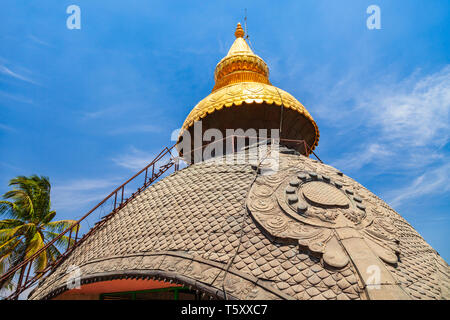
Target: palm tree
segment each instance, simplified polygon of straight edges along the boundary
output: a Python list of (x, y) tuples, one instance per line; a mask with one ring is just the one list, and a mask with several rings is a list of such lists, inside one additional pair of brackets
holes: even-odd
[[(51, 186), (47, 177), (33, 175), (29, 177), (19, 176), (10, 180), (9, 185), (14, 188), (3, 195), (4, 201), (0, 201), (0, 216), (6, 216), (5, 220), (0, 220), (0, 275), (7, 272), (31, 256), (55, 238), (63, 231), (74, 224), (76, 220), (68, 220), (52, 221), (57, 213), (51, 210), (50, 195)], [(49, 263), (57, 259), (61, 254), (61, 249), (73, 242), (66, 236), (62, 236), (34, 259), (32, 267), (35, 272), (44, 270)], [(0, 288), (11, 287), (14, 274), (0, 284)], [(73, 231), (77, 231), (79, 225), (74, 227)], [(22, 273), (25, 268), (21, 268)]]

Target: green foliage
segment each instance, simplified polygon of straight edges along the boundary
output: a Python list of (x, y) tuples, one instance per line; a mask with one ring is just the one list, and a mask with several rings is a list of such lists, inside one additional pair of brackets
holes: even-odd
[[(19, 176), (10, 180), (9, 185), (13, 189), (3, 194), (3, 199), (0, 203), (0, 217), (5, 217), (0, 222), (0, 275), (7, 272), (31, 256), (59, 235), (59, 233), (74, 224), (74, 220), (51, 221), (55, 218), (56, 212), (51, 210), (50, 194), (51, 186), (48, 178), (33, 175), (29, 177)], [(69, 240), (68, 236), (63, 236), (52, 245), (42, 252), (38, 256), (33, 262), (33, 268), (34, 272), (43, 270), (53, 261), (61, 255), (61, 251), (67, 247)], [(14, 275), (0, 284), (0, 289), (12, 288)]]

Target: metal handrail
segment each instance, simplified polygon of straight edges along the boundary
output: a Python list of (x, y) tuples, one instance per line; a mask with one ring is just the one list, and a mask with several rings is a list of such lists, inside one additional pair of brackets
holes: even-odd
[[(165, 147), (149, 164), (117, 188), (107, 196), (78, 220), (69, 227), (63, 231), (51, 241), (28, 258), (3, 274), (0, 278), (0, 283), (12, 276), (20, 269), (22, 269), (20, 274), (18, 283), (15, 292), (7, 298), (13, 299), (18, 297), (22, 292), (28, 288), (51, 269), (58, 265), (71, 251), (102, 225), (116, 212), (132, 199), (135, 197), (175, 164), (175, 170), (178, 170), (178, 163), (173, 158), (170, 151), (176, 146), (174, 145), (169, 148)], [(67, 250), (55, 260), (48, 264), (44, 270), (39, 271), (29, 280), (30, 271), (33, 261), (43, 252), (69, 232), (69, 238)], [(82, 238), (78, 239), (78, 233), (81, 222), (89, 216), (102, 205), (113, 197), (114, 195), (114, 207), (111, 213), (103, 217), (101, 221), (97, 222), (95, 226), (88, 231)], [(128, 198), (124, 200), (124, 192), (126, 185), (144, 172), (145, 170), (145, 178), (143, 186), (140, 188)], [(155, 172), (155, 165), (168, 154), (171, 156), (170, 161), (160, 166), (158, 171)], [(121, 199), (119, 203), (117, 202), (119, 192), (121, 192)], [(75, 228), (75, 238), (72, 240), (72, 234)], [(149, 178), (149, 171), (152, 167), (152, 174)], [(24, 275), (28, 266), (28, 270), (24, 280)]]
[[(283, 142), (295, 144), (303, 144), (303, 145), (305, 149), (305, 156), (310, 156), (308, 155), (312, 154), (322, 163), (324, 162), (322, 161), (308, 144), (305, 140), (300, 140), (281, 138), (267, 138), (263, 140), (266, 141), (274, 141), (276, 140), (280, 142)], [(231, 135), (224, 138), (213, 141), (198, 147), (194, 149), (189, 152), (191, 158), (192, 154), (193, 153), (197, 151), (202, 150), (207, 146), (211, 144), (221, 143), (219, 142), (228, 141), (231, 137), (232, 148), (233, 152), (238, 151), (236, 150), (235, 149), (235, 139), (239, 138), (243, 138), (258, 139), (258, 137), (252, 136)], [(182, 154), (182, 158), (186, 156)], [(180, 143), (179, 142), (175, 145), (175, 146)]]
[[(7, 299), (17, 299), (20, 294), (51, 270), (50, 274), (54, 271), (56, 267), (78, 246), (91, 234), (101, 226), (125, 205), (143, 191), (152, 183), (173, 166), (175, 166), (175, 173), (179, 168), (178, 159), (173, 156), (171, 151), (175, 148), (177, 144), (173, 144), (170, 148), (166, 147), (145, 167), (113, 191), (78, 220), (31, 256), (10, 270), (0, 277), (0, 282), (5, 280), (14, 275), (20, 268), (21, 271), (16, 289)], [(43, 252), (64, 236), (69, 231), (69, 239), (66, 251), (55, 260), (50, 263), (42, 270), (35, 273), (33, 277), (29, 278), (32, 265), (34, 260)], [(113, 197), (114, 195), (114, 203), (113, 210), (108, 214), (104, 216), (86, 233), (78, 240), (78, 233), (81, 222), (89, 216), (102, 205)], [(134, 180), (145, 172), (144, 184), (134, 193), (128, 198), (124, 200), (124, 190), (127, 184)], [(221, 139), (207, 143), (191, 151), (190, 154), (206, 147), (207, 145), (231, 139), (232, 145), (232, 152), (235, 152), (235, 140), (239, 138), (256, 138), (252, 136), (244, 136), (232, 135)], [(304, 140), (280, 139), (276, 141), (298, 144), (304, 144), (306, 155), (314, 154), (319, 161), (322, 162)], [(155, 173), (155, 165), (167, 155), (171, 155), (168, 163), (162, 164)], [(72, 234), (75, 228), (75, 238), (72, 240)], [(118, 204), (118, 196), (119, 192), (121, 193), (120, 200)], [(265, 141), (273, 141), (274, 139), (269, 138)], [(151, 176), (149, 176), (149, 170), (151, 167)]]

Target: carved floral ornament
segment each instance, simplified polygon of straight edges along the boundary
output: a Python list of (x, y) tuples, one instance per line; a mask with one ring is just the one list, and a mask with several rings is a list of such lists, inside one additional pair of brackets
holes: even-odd
[(259, 177), (253, 185), (247, 201), (247, 206), (251, 214), (261, 227), (277, 240), (296, 240), (299, 245), (321, 255), (325, 263), (333, 267), (343, 268), (351, 261), (348, 252), (352, 250), (343, 246), (339, 236), (339, 230), (350, 230), (354, 237), (361, 238), (377, 256), (387, 263), (396, 264), (398, 260), (398, 242), (396, 238), (397, 231), (388, 217), (378, 210), (372, 203), (367, 201), (352, 188), (351, 184), (333, 180), (329, 176), (310, 171), (285, 172), (281, 171), (274, 175)]

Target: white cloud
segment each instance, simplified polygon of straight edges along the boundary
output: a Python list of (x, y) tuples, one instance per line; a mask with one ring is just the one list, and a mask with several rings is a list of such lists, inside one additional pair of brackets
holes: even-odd
[(447, 66), (438, 72), (420, 79), (408, 79), (397, 85), (379, 90), (375, 96), (368, 99), (367, 102), (373, 116), (372, 121), (381, 127), (382, 137), (390, 143), (397, 145), (413, 147), (434, 146), (440, 146), (444, 145), (449, 141), (450, 133), (450, 123), (449, 119), (450, 103), (450, 66)]
[(375, 162), (379, 163), (394, 153), (382, 145), (377, 143), (373, 143), (363, 147), (361, 150), (356, 152), (347, 154), (343, 157), (336, 161), (331, 164), (340, 169), (354, 170), (358, 170), (368, 164)]
[[(140, 150), (132, 146), (131, 146), (128, 153), (123, 153), (119, 156), (112, 159), (115, 164), (124, 168), (129, 169), (135, 172), (139, 171), (144, 168), (151, 163), (160, 152), (161, 150), (155, 153), (152, 153)], [(156, 167), (166, 164), (170, 161), (171, 155), (172, 154), (168, 153), (161, 158), (156, 162)], [(174, 149), (172, 152), (175, 157), (177, 153)]]
[[(161, 126), (153, 124), (138, 124), (134, 123), (130, 124), (125, 124), (121, 123), (120, 126), (116, 126), (112, 129), (106, 131), (107, 134), (113, 135), (117, 135), (135, 133), (159, 133), (163, 131), (163, 129)], [(88, 112), (83, 112), (81, 116), (83, 120), (95, 120), (113, 116), (116, 117), (120, 116), (124, 111), (129, 109), (129, 106), (123, 105), (119, 105), (110, 107)]]
[(419, 71), (400, 81), (394, 79), (393, 75), (387, 75), (376, 85), (363, 87), (364, 82), (360, 80), (356, 74), (350, 72), (348, 76), (337, 83), (319, 103), (318, 116), (336, 129), (336, 134), (344, 139), (352, 138), (352, 150), (331, 163), (341, 170), (348, 170), (355, 174), (361, 174), (366, 166), (371, 165), (377, 168), (377, 173), (394, 173), (402, 176), (404, 180), (411, 180), (404, 187), (400, 186), (398, 190), (386, 191), (385, 198), (391, 200), (391, 205), (400, 206), (405, 200), (423, 195), (437, 194), (449, 190), (445, 183), (449, 173), (448, 160), (450, 156), (446, 146), (450, 139), (450, 64), (436, 72), (425, 76)]
[[(52, 206), (54, 210), (66, 212), (76, 210), (76, 211), (86, 209), (87, 205), (94, 205), (102, 200), (130, 177), (121, 177), (120, 179), (114, 178), (96, 179), (86, 178), (82, 178), (70, 181), (66, 183), (53, 183), (52, 192)], [(156, 154), (148, 153), (131, 146), (129, 153), (120, 155), (119, 157), (112, 159), (117, 165), (136, 172), (145, 167), (155, 158)], [(127, 185), (124, 190), (124, 198), (129, 197), (131, 193), (136, 191), (138, 187), (141, 187), (144, 181), (144, 176), (141, 175)], [(112, 197), (102, 208), (104, 214), (108, 213), (112, 208), (114, 197)], [(169, 155), (161, 159), (160, 165), (169, 161)], [(80, 216), (85, 212), (80, 211)]]
[[(397, 163), (401, 160), (401, 165), (422, 167), (422, 161), (429, 165), (431, 159), (425, 160), (425, 155), (433, 160), (442, 159), (441, 147), (448, 143), (450, 136), (450, 66), (446, 66), (441, 70), (433, 74), (421, 77), (416, 73), (400, 82), (389, 80), (380, 85), (374, 87), (362, 88), (355, 82), (353, 75), (341, 81), (330, 91), (330, 95), (321, 103), (319, 109), (320, 115), (332, 124), (339, 124), (340, 130), (347, 134), (349, 130), (356, 132), (371, 132), (372, 139), (369, 146), (364, 146), (368, 141), (363, 141), (358, 152), (360, 159), (349, 166), (358, 169), (363, 165), (389, 158), (390, 164)], [(336, 161), (343, 164), (350, 156), (346, 155), (343, 159)], [(351, 100), (350, 107), (340, 108), (339, 105), (344, 105)], [(329, 104), (330, 100), (335, 101), (330, 108)], [(377, 151), (376, 157), (373, 151)]]
[(29, 40), (30, 39), (34, 42), (40, 45), (43, 45), (49, 47), (53, 47), (53, 46), (39, 38), (33, 35), (28, 35)]
[(18, 172), (23, 172), (23, 169), (12, 165), (8, 163), (4, 162), (1, 162), (0, 160), (0, 166), (3, 166)]
[(126, 126), (119, 128), (114, 129), (109, 132), (110, 134), (115, 135), (129, 133), (152, 133), (161, 132), (162, 130), (159, 126), (153, 125), (128, 125), (130, 126)]
[(17, 130), (11, 127), (0, 123), (0, 130), (11, 132), (15, 132)]
[(19, 102), (23, 103), (32, 104), (33, 102), (33, 101), (27, 98), (17, 95), (10, 94), (0, 90), (0, 95), (8, 99), (10, 99)]
[(131, 147), (129, 152), (112, 159), (114, 163), (122, 167), (136, 171), (140, 170), (146, 166), (154, 159), (156, 155), (151, 153), (146, 152), (138, 149), (134, 147)]
[(58, 190), (68, 191), (72, 192), (73, 191), (89, 191), (103, 188), (108, 187), (117, 182), (115, 179), (90, 179), (82, 178), (84, 179), (74, 180), (67, 184), (63, 185), (58, 185), (53, 189), (58, 188)]
[(392, 191), (386, 195), (386, 198), (391, 205), (395, 207), (401, 204), (406, 200), (427, 195), (433, 195), (446, 193), (450, 191), (450, 186), (449, 182), (450, 178), (450, 162), (440, 167), (430, 170), (428, 170), (423, 174), (417, 177), (411, 184), (399, 189)]
[(4, 65), (0, 65), (0, 73), (7, 75), (20, 80), (37, 85), (39, 85), (40, 84), (27, 77), (18, 73), (14, 72), (5, 66)]
[(89, 119), (93, 119), (102, 118), (107, 115), (114, 114), (118, 114), (116, 113), (121, 112), (121, 108), (117, 107), (119, 106), (113, 106), (115, 107), (111, 107), (93, 111), (89, 112), (85, 112), (82, 114), (82, 118), (87, 120)]
[(100, 201), (121, 184), (118, 179), (91, 179), (81, 178), (83, 179), (73, 180), (64, 184), (54, 183), (51, 192), (52, 206), (56, 211), (60, 210), (65, 211), (83, 207), (88, 204)]

